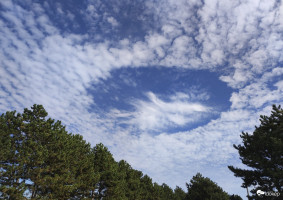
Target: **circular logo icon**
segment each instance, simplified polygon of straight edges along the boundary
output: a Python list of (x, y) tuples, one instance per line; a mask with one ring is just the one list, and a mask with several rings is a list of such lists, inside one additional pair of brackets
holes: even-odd
[(258, 190), (256, 191), (258, 192), (256, 192), (259, 197), (261, 197), (266, 193), (264, 191)]

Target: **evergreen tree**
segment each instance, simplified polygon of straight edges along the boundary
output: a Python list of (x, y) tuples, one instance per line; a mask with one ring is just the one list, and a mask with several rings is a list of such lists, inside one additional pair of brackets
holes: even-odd
[(91, 148), (89, 143), (86, 143), (81, 135), (72, 135), (70, 140), (72, 144), (69, 146), (69, 150), (68, 151), (70, 152), (69, 156), (71, 156), (69, 160), (69, 164), (68, 164), (71, 172), (72, 172), (74, 180), (74, 189), (71, 195), (73, 200), (74, 199), (81, 199), (85, 198), (94, 199), (95, 195), (96, 183), (98, 183), (99, 179), (99, 174), (95, 173), (95, 170), (93, 165), (94, 159), (93, 161), (93, 156), (91, 152)]
[(154, 188), (152, 180), (148, 175), (144, 175), (141, 179), (140, 182), (141, 180), (141, 195), (142, 199), (145, 199), (150, 200), (154, 198), (152, 196), (154, 192)]
[(257, 190), (268, 191), (276, 191), (282, 193), (283, 189), (283, 119), (283, 111), (280, 106), (276, 107), (274, 104), (271, 116), (260, 116), (260, 121), (261, 123), (259, 127), (255, 127), (255, 131), (251, 134), (245, 133), (243, 132), (240, 137), (241, 137), (243, 141), (243, 145), (234, 146), (234, 148), (238, 150), (242, 163), (248, 166), (250, 169), (242, 169), (236, 168), (232, 166), (227, 167), (233, 172), (236, 177), (241, 177), (243, 181), (242, 187), (247, 187), (252, 186), (253, 188), (251, 191), (253, 198), (257, 198), (256, 194), (255, 194)]
[(46, 120), (47, 114), (42, 105), (34, 105), (31, 110), (25, 109), (23, 114), (24, 124), (22, 131), (24, 132), (26, 137), (23, 146), (24, 153), (28, 155), (29, 159), (25, 166), (25, 177), (32, 183), (27, 185), (31, 193), (31, 198), (40, 198), (45, 197), (51, 199), (67, 199), (71, 197), (72, 190), (74, 190), (74, 178), (69, 165), (72, 158), (69, 150), (71, 142), (71, 135), (67, 133), (64, 126), (62, 126), (60, 121), (56, 121), (50, 118)]
[(112, 155), (104, 145), (100, 143), (96, 145), (93, 149), (94, 161), (94, 165), (95, 173), (99, 174), (99, 179), (96, 187), (97, 191), (96, 199), (125, 199), (125, 192), (123, 189), (123, 180), (120, 179), (120, 174), (118, 170), (118, 164), (114, 159)]
[(16, 114), (16, 110), (12, 112), (6, 112), (6, 114), (2, 114), (0, 118), (0, 147), (1, 145), (0, 152), (0, 197), (4, 199), (23, 199), (24, 197), (23, 195), (26, 189), (25, 179), (23, 179), (24, 170), (23, 170), (26, 160), (27, 162), (27, 157), (24, 157), (22, 153), (22, 147), (24, 136), (22, 132), (19, 127), (23, 126), (23, 120), (21, 114)]
[(222, 188), (208, 178), (204, 178), (200, 173), (198, 173), (191, 179), (190, 184), (186, 183), (188, 191), (186, 198), (188, 200), (209, 200), (213, 199), (222, 200), (229, 200), (229, 195), (225, 192), (224, 192)]
[(2, 148), (0, 148), (0, 197), (7, 199), (22, 199), (25, 197), (24, 192), (28, 191), (32, 199), (69, 199), (75, 197), (89, 197), (91, 194), (84, 192), (92, 189), (90, 182), (92, 183), (96, 181), (94, 172), (90, 145), (85, 142), (81, 136), (69, 134), (62, 125), (60, 121), (56, 121), (52, 119), (46, 119), (47, 113), (41, 105), (34, 105), (31, 110), (25, 109), (23, 114), (16, 114), (16, 112), (8, 112), (0, 116), (0, 143)]
[(161, 190), (160, 199), (165, 200), (173, 200), (174, 198), (174, 194), (173, 190), (166, 184), (164, 182), (161, 186)]
[(161, 200), (162, 191), (162, 187), (156, 183), (154, 183), (153, 186), (153, 190), (152, 194), (150, 198), (150, 200)]
[(174, 190), (174, 200), (184, 200), (186, 198), (186, 194), (184, 190), (178, 186), (176, 186), (176, 188)]
[[(48, 114), (41, 105), (34, 105), (30, 110), (25, 108), (23, 114), (12, 112), (7, 112), (0, 117), (0, 163), (0, 198), (7, 199), (68, 199), (72, 200), (85, 199), (93, 199), (150, 200), (181, 200), (185, 199), (186, 195), (182, 189), (178, 187), (173, 191), (168, 185), (164, 184), (160, 185), (153, 183), (151, 178), (140, 171), (133, 169), (126, 161), (122, 160), (117, 163), (114, 159), (112, 155), (103, 144), (98, 144), (93, 148), (79, 135), (75, 135), (67, 132), (61, 122), (53, 119), (47, 118)], [(203, 178), (200, 174), (192, 179), (190, 186), (188, 185), (189, 191), (188, 199), (198, 199), (200, 197), (193, 198), (196, 194), (201, 195), (200, 199), (205, 199), (208, 193), (212, 199), (223, 199), (226, 193), (214, 183), (207, 178)], [(203, 190), (204, 186), (208, 187)]]
[(130, 200), (140, 200), (144, 198), (142, 195), (141, 181), (142, 175), (143, 175), (141, 171), (136, 170), (132, 169), (132, 168), (126, 161), (122, 160), (118, 163), (119, 165), (119, 171), (122, 175), (121, 180), (124, 180), (124, 189), (126, 198)]
[(235, 194), (231, 195), (230, 194), (229, 200), (244, 200), (238, 195), (233, 195)]

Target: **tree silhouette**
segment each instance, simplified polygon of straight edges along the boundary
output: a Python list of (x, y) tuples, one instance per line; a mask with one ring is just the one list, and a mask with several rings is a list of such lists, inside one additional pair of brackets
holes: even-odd
[(234, 145), (234, 148), (238, 150), (242, 163), (249, 167), (246, 169), (241, 169), (231, 166), (227, 167), (233, 172), (236, 177), (241, 177), (243, 181), (242, 187), (247, 187), (251, 186), (254, 188), (251, 190), (252, 196), (251, 198), (257, 198), (256, 193), (257, 190), (267, 191), (276, 191), (282, 193), (283, 185), (283, 116), (283, 111), (280, 106), (277, 107), (273, 104), (273, 109), (270, 116), (260, 116), (260, 121), (261, 123), (259, 127), (255, 127), (253, 134), (250, 134), (242, 132), (241, 137), (243, 141), (243, 145)]
[(89, 199), (94, 200), (99, 199), (152, 200), (183, 200), (187, 197), (190, 199), (227, 199), (227, 194), (218, 186), (208, 178), (203, 178), (199, 173), (193, 178), (188, 185), (188, 191), (187, 195), (178, 185), (174, 191), (166, 184), (153, 183), (152, 179), (138, 170), (133, 169), (130, 164), (123, 160), (116, 162), (108, 148), (100, 143), (91, 148), (91, 145), (85, 141), (81, 135), (68, 133), (61, 122), (47, 117), (48, 115), (42, 105), (34, 105), (29, 109), (25, 109), (22, 114), (15, 111), (3, 113), (0, 118), (0, 199), (60, 199), (64, 200)]
[(188, 192), (187, 195), (186, 200), (209, 200), (213, 199), (222, 200), (229, 200), (229, 195), (225, 192), (224, 192), (222, 188), (208, 178), (203, 177), (200, 173), (197, 173), (191, 180), (189, 184), (187, 182), (186, 186), (187, 185)]

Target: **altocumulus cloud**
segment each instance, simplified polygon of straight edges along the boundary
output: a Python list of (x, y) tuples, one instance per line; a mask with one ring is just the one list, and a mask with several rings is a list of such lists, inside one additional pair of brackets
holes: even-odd
[[(43, 3), (31, 1), (25, 3), (5, 0), (0, 2), (0, 45), (0, 112), (15, 109), (19, 111), (34, 103), (43, 104), (53, 118), (62, 120), (72, 130), (80, 133), (93, 144), (103, 142), (110, 148), (116, 159), (126, 159), (136, 168), (141, 169), (159, 182), (166, 182), (173, 186), (178, 185), (182, 186), (198, 171), (210, 177), (230, 193), (244, 193), (240, 188), (240, 181), (234, 179), (232, 175), (227, 169), (227, 164), (240, 165), (232, 144), (239, 143), (239, 135), (242, 130), (249, 131), (258, 123), (257, 119), (260, 114), (268, 114), (272, 103), (282, 104), (283, 100), (282, 92), (283, 30), (283, 6), (281, 1), (260, 0), (250, 1), (188, 1), (182, 0), (144, 1), (143, 10), (136, 22), (141, 24), (143, 34), (136, 38), (130, 37), (109, 38), (102, 40), (104, 33), (120, 33), (128, 16), (120, 19), (117, 14), (122, 11), (122, 3), (115, 4), (116, 15), (108, 10), (103, 2), (91, 1), (80, 11), (87, 22), (95, 22), (90, 32), (79, 33), (63, 32), (55, 23), (47, 11), (50, 6), (50, 0)], [(220, 112), (203, 103), (209, 100), (209, 95), (201, 92), (193, 99), (186, 93), (176, 93), (168, 96), (164, 99), (153, 91), (146, 91), (146, 99), (134, 99), (129, 103), (135, 109), (130, 111), (115, 109), (103, 114), (95, 110), (89, 110), (90, 105), (94, 104), (93, 97), (87, 90), (90, 86), (110, 77), (113, 70), (125, 67), (148, 67), (150, 66), (178, 67), (195, 70), (200, 69), (217, 72), (220, 80), (233, 89), (230, 100), (231, 106), (227, 111), (222, 111), (217, 118), (202, 126), (186, 131), (178, 131), (168, 134), (166, 128), (187, 125), (209, 116), (210, 112)], [(58, 5), (55, 12), (69, 20), (75, 19), (75, 13), (68, 12)], [(99, 23), (101, 33), (95, 37), (95, 28)], [(127, 123), (128, 126), (115, 126), (117, 119), (119, 123)], [(149, 15), (153, 21), (147, 25), (146, 20)], [(140, 134), (131, 134), (138, 129)], [(102, 9), (98, 11), (96, 4)]]

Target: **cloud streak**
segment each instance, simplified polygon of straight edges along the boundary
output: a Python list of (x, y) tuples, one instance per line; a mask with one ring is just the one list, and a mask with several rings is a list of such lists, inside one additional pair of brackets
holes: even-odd
[(134, 101), (133, 103), (136, 110), (133, 121), (132, 119), (130, 123), (137, 124), (141, 130), (156, 130), (158, 131), (163, 130), (169, 127), (183, 126), (192, 123), (196, 122), (203, 118), (210, 112), (211, 112), (211, 108), (200, 104), (182, 100), (179, 96), (184, 98), (184, 94), (181, 96), (181, 94), (175, 95), (171, 97), (172, 101), (164, 101), (156, 96), (153, 92), (147, 92), (148, 101)]

